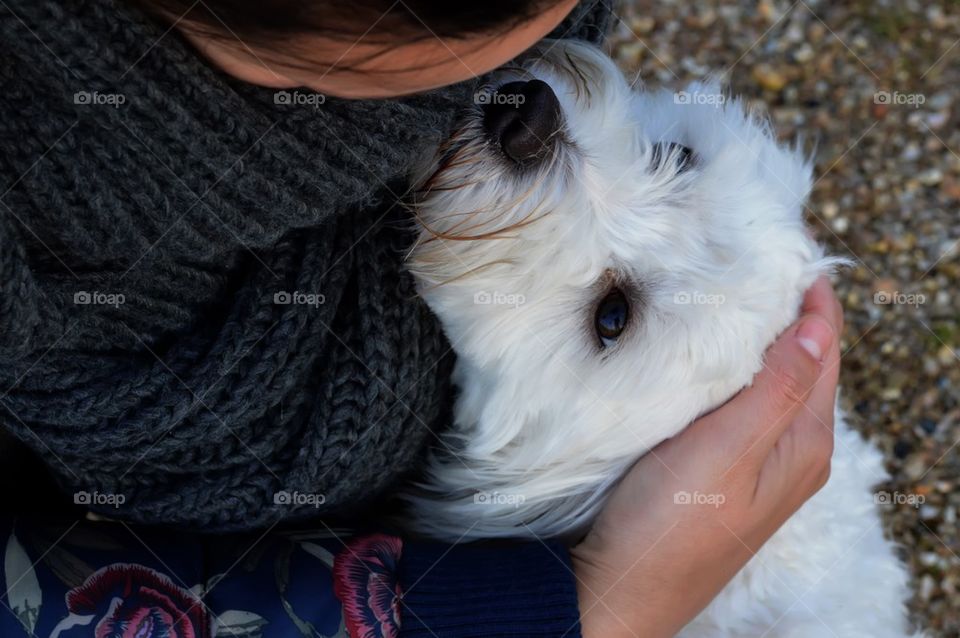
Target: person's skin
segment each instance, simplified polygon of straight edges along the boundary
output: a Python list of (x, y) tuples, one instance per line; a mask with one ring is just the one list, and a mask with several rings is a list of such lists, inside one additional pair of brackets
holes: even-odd
[[(586, 638), (671, 637), (703, 609), (766, 541), (801, 505), (822, 487), (828, 477), (833, 446), (833, 412), (839, 369), (842, 312), (828, 281), (823, 277), (807, 292), (802, 317), (768, 350), (765, 368), (749, 388), (640, 460), (622, 481), (584, 541), (571, 550), (580, 601), (583, 634)], [(272, 62), (284, 52), (255, 51), (238, 42), (205, 39), (185, 30), (185, 34), (214, 64), (241, 80), (270, 87), (307, 86), (320, 92), (346, 97), (388, 97), (416, 92), (464, 80), (508, 61), (550, 32), (578, 1), (568, 0), (508, 33), (444, 41), (432, 40), (399, 46), (398, 53), (376, 58), (364, 64), (364, 73), (342, 72), (325, 64), (313, 72)], [(308, 44), (329, 60), (354, 61), (372, 53), (366, 44), (315, 39)], [(720, 494), (726, 499), (721, 507), (674, 504), (673, 495), (680, 491)]]
[[(298, 42), (283, 42), (283, 51), (267, 51), (233, 37), (215, 39), (198, 35), (185, 23), (177, 24), (187, 39), (214, 64), (231, 75), (246, 82), (273, 88), (307, 87), (324, 94), (348, 98), (382, 98), (415, 93), (456, 83), (485, 73), (505, 63), (549, 34), (577, 4), (579, 0), (563, 0), (554, 3), (530, 20), (502, 33), (442, 39), (432, 36), (411, 44), (396, 42), (386, 48), (378, 40), (378, 34), (367, 35), (367, 42), (362, 36), (364, 30), (360, 29), (356, 39), (300, 38)], [(315, 68), (303, 68), (312, 59), (319, 60)], [(285, 64), (284, 59), (290, 57), (290, 49), (295, 49), (294, 58)]]

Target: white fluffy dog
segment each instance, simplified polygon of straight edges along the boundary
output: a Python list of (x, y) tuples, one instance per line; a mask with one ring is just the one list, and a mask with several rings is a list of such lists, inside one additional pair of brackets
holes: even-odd
[[(609, 57), (586, 45), (553, 42), (495, 74), (430, 170), (415, 207), (424, 229), (408, 260), (422, 295), (441, 320), (458, 356), (455, 378), (460, 390), (453, 427), (431, 459), (422, 490), (412, 495), (411, 527), (424, 534), (453, 541), (495, 537), (566, 536), (584, 529), (598, 512), (611, 488), (640, 456), (743, 388), (761, 368), (765, 350), (796, 317), (804, 291), (831, 263), (803, 225), (802, 210), (811, 185), (811, 167), (798, 150), (780, 147), (766, 125), (708, 85), (693, 85), (685, 92), (633, 91)], [(897, 637), (907, 636), (908, 575), (884, 537), (872, 487), (885, 478), (880, 454), (838, 417), (832, 476), (827, 485), (790, 520), (682, 635), (686, 636)]]

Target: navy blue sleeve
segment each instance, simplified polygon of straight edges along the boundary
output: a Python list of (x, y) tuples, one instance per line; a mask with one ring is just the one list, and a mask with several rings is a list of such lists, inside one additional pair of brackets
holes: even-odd
[(402, 598), (400, 637), (405, 638), (436, 637), (450, 638), (559, 637), (577, 638), (581, 636), (576, 584), (568, 550), (558, 543), (491, 544), (454, 546), (406, 541), (404, 545), (399, 566), (399, 582)]

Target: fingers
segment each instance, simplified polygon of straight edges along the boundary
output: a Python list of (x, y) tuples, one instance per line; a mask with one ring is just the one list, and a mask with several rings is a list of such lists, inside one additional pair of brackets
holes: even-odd
[(820, 375), (806, 403), (807, 412), (814, 417), (820, 427), (816, 429), (825, 431), (826, 435), (832, 439), (833, 434), (832, 421), (840, 370), (840, 355), (839, 339), (835, 339), (824, 359)]
[(830, 320), (837, 335), (841, 334), (843, 326), (843, 311), (840, 303), (836, 296), (828, 278), (824, 275), (819, 277), (805, 294), (800, 315), (818, 314)]
[(790, 513), (825, 484), (829, 477), (834, 446), (834, 414), (840, 357), (839, 346), (835, 344), (825, 358), (823, 370), (812, 392), (762, 463), (754, 497), (757, 502), (778, 503)]
[(747, 461), (759, 468), (777, 441), (803, 410), (809, 410), (804, 404), (816, 395), (817, 411), (823, 411), (828, 404), (832, 406), (839, 364), (838, 337), (843, 317), (828, 280), (820, 278), (804, 298), (802, 317), (782, 335), (766, 354), (763, 368), (752, 384), (729, 402), (693, 425), (714, 443), (727, 464)]
[(803, 317), (783, 335), (766, 354), (763, 368), (752, 384), (721, 409), (741, 415), (739, 421), (717, 413), (724, 421), (733, 425), (732, 440), (745, 453), (751, 451), (758, 456), (764, 456), (803, 408), (803, 404), (811, 395), (820, 378), (826, 356), (830, 352), (835, 340), (832, 323), (820, 315), (811, 314)]
[(810, 413), (826, 433), (832, 441), (833, 431), (833, 414), (840, 369), (840, 347), (839, 338), (843, 329), (843, 310), (826, 277), (821, 277), (808, 292), (804, 301), (804, 313), (815, 313), (825, 316), (830, 313), (832, 321), (832, 327), (836, 336), (830, 349), (824, 359), (820, 377), (807, 403)]
[[(835, 406), (840, 367), (839, 339), (834, 344), (825, 358), (821, 375), (808, 399), (776, 446), (782, 448), (775, 461), (782, 467), (778, 470), (797, 484), (815, 492), (825, 484), (830, 475), (830, 464), (835, 444), (834, 429)], [(791, 439), (788, 446), (784, 440)]]

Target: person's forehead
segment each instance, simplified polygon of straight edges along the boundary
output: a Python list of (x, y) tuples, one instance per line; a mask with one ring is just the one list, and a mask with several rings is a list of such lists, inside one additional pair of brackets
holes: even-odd
[(550, 33), (576, 5), (578, 0), (567, 0), (546, 9), (531, 19), (497, 33), (483, 33), (454, 38), (438, 36), (425, 27), (425, 33), (411, 41), (408, 36), (377, 33), (374, 38), (357, 26), (358, 34), (355, 40), (348, 36), (335, 39), (307, 36), (297, 45), (299, 50), (311, 52), (324, 61), (311, 68), (297, 69), (294, 75), (316, 90), (345, 97), (384, 97), (418, 92), (456, 83), (485, 73), (510, 60)]

